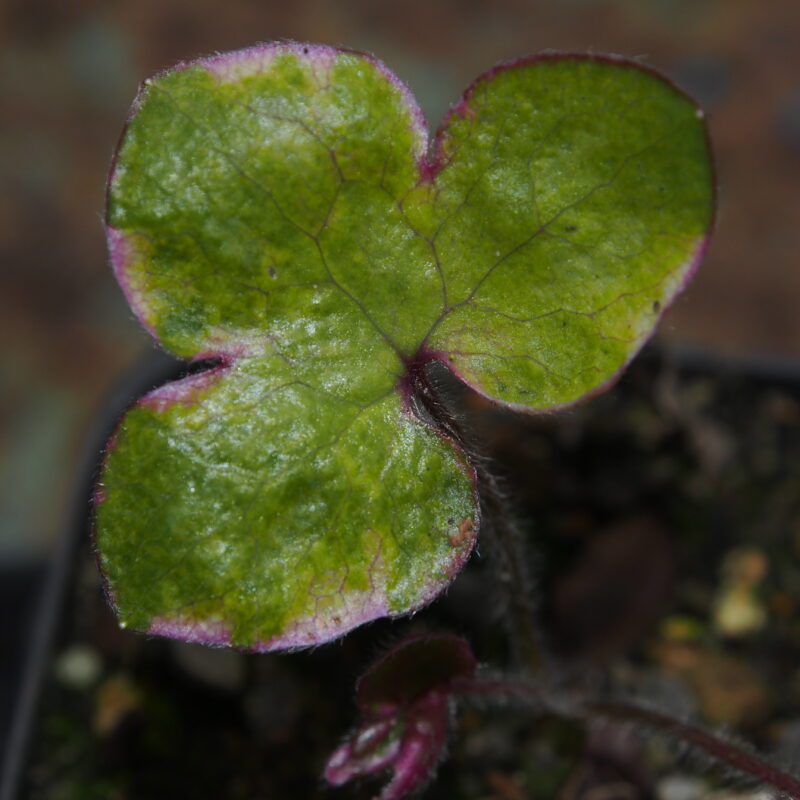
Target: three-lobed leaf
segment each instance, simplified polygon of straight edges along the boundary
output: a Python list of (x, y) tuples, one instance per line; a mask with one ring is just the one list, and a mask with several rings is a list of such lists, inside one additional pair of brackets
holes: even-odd
[(108, 235), (114, 269), (137, 315), (164, 347), (185, 358), (218, 358), (219, 367), (155, 390), (130, 409), (109, 447), (98, 496), (96, 540), (108, 590), (122, 622), (137, 629), (257, 650), (317, 644), (377, 616), (407, 613), (433, 598), (457, 573), (473, 547), (478, 518), (473, 472), (456, 446), (415, 419), (408, 396), (425, 362), (439, 358), (476, 389), (502, 402), (540, 410), (570, 403), (611, 379), (633, 355), (699, 260), (712, 215), (711, 169), (703, 123), (694, 105), (663, 79), (630, 62), (607, 58), (549, 56), (504, 66), (478, 79), (451, 112), (429, 153), (424, 121), (406, 88), (369, 56), (320, 46), (277, 43), (184, 64), (145, 83), (136, 103), (109, 179)]

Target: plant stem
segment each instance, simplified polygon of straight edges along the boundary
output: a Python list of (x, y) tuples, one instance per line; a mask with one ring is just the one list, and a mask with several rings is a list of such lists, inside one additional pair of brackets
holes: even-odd
[(492, 461), (487, 445), (476, 433), (477, 427), (469, 417), (470, 413), (446, 387), (447, 377), (437, 377), (430, 367), (431, 362), (424, 360), (409, 364), (409, 382), (414, 410), (420, 418), (454, 440), (466, 453), (476, 473), (483, 522), (488, 523), (489, 530), (484, 539), (495, 560), (500, 584), (504, 593), (508, 611), (505, 617), (509, 628), (512, 656), (518, 668), (534, 673), (547, 665), (533, 594), (529, 567), (530, 555), (526, 550), (522, 534), (516, 520), (516, 516), (496, 474), (489, 468)]
[(761, 757), (697, 725), (676, 719), (663, 712), (624, 700), (600, 698), (581, 698), (577, 689), (571, 698), (547, 688), (516, 679), (479, 679), (470, 681), (456, 681), (453, 690), (462, 695), (494, 696), (505, 699), (514, 698), (545, 712), (585, 721), (600, 717), (642, 725), (666, 735), (680, 742), (697, 748), (718, 762), (773, 786), (794, 800), (800, 799), (800, 779), (785, 772)]
[(546, 666), (541, 636), (537, 623), (537, 614), (533, 599), (532, 584), (528, 564), (529, 556), (521, 539), (521, 533), (495, 476), (481, 466), (478, 470), (479, 490), (485, 518), (489, 520), (492, 535), (487, 539), (498, 567), (500, 582), (504, 589), (509, 613), (508, 620), (513, 657), (519, 667), (534, 672)]
[(588, 715), (598, 715), (623, 721), (639, 723), (668, 735), (676, 740), (690, 744), (702, 750), (708, 755), (729, 767), (752, 776), (763, 782), (770, 784), (794, 798), (800, 797), (800, 780), (784, 772), (762, 758), (749, 752), (745, 749), (721, 738), (701, 727), (675, 719), (664, 713), (632, 703), (613, 700), (596, 700), (585, 703), (583, 707)]

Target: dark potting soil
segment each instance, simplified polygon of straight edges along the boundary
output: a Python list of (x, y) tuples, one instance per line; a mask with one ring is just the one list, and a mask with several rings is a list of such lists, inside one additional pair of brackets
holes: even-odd
[[(478, 395), (453, 389), (453, 398), (490, 445), (493, 461), (517, 507), (530, 546), (544, 628), (566, 679), (591, 680), (599, 691), (617, 690), (736, 733), (765, 750), (800, 749), (800, 376), (650, 353), (638, 359), (612, 391), (568, 410), (534, 417), (498, 410)], [(376, 783), (328, 790), (320, 777), (325, 760), (355, 719), (353, 682), (384, 647), (409, 632), (450, 630), (468, 638), (481, 662), (500, 669), (509, 662), (504, 610), (491, 564), (482, 545), (445, 595), (411, 619), (375, 622), (333, 644), (294, 654), (248, 655), (147, 637), (119, 629), (103, 598), (85, 530), (74, 581), (63, 604), (64, 615), (42, 699), (21, 797), (51, 800), (186, 798), (368, 798), (376, 795)], [(642, 730), (597, 723), (586, 728), (509, 706), (503, 709), (465, 708), (457, 715), (447, 759), (426, 796), (434, 798), (559, 799), (701, 798), (731, 777), (674, 749), (663, 739)]]

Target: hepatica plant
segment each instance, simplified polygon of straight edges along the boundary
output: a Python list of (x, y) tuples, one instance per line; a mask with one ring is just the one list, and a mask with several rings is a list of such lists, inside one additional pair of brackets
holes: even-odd
[(166, 349), (185, 360), (216, 359), (216, 366), (148, 393), (130, 409), (109, 444), (96, 498), (96, 543), (108, 593), (122, 625), (156, 634), (259, 652), (319, 644), (377, 617), (407, 614), (436, 597), (464, 565), (480, 528), (478, 472), (450, 425), (431, 402), (430, 363), (440, 361), (469, 386), (500, 404), (536, 411), (568, 405), (608, 384), (636, 352), (701, 258), (712, 215), (712, 173), (702, 115), (690, 100), (661, 77), (635, 63), (614, 57), (549, 55), (507, 63), (479, 77), (452, 109), (430, 143), (424, 119), (408, 90), (384, 65), (367, 55), (326, 47), (281, 43), (186, 62), (145, 82), (134, 105), (108, 180), (107, 234), (114, 270), (139, 320)]

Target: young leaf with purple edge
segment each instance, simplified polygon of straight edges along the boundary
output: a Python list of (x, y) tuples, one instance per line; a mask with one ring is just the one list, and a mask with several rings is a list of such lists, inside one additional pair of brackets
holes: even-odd
[(701, 258), (713, 212), (712, 170), (702, 116), (691, 101), (661, 77), (635, 63), (612, 57), (551, 55), (506, 64), (480, 77), (452, 110), (429, 149), (423, 118), (405, 86), (370, 56), (329, 47), (282, 43), (186, 62), (145, 82), (135, 103), (109, 178), (107, 230), (113, 268), (136, 314), (161, 345), (185, 359), (217, 358), (218, 367), (153, 391), (130, 409), (109, 445), (96, 495), (96, 545), (108, 595), (123, 625), (158, 634), (261, 651), (321, 643), (375, 617), (408, 613), (434, 598), (456, 575), (472, 550), (479, 521), (474, 473), (456, 444), (416, 419), (414, 398), (425, 383), (425, 364), (439, 359), (479, 392), (514, 407), (538, 410), (569, 404), (607, 384), (634, 355)]
[(368, 670), (357, 686), (356, 701), (362, 716), (361, 724), (332, 755), (325, 769), (325, 779), (337, 787), (356, 778), (374, 775), (390, 769), (393, 775), (379, 796), (379, 800), (399, 800), (420, 789), (430, 780), (444, 753), (450, 722), (453, 698), (452, 684), (457, 679), (473, 679), (478, 664), (465, 639), (450, 634), (427, 634), (408, 638), (396, 646)]

